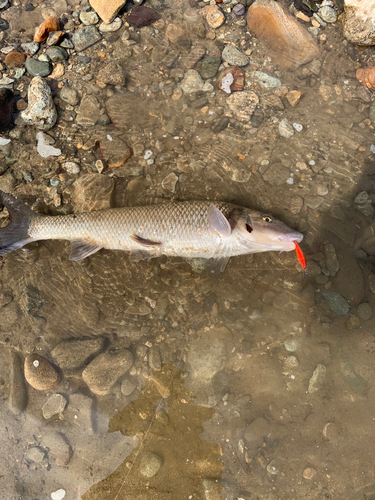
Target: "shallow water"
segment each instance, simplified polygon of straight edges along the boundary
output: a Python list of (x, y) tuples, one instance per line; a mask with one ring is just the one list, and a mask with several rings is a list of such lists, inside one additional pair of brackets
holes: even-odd
[[(77, 126), (77, 109), (56, 98), (60, 121), (50, 132), (64, 157), (41, 159), (35, 148), (36, 128), (15, 126), (23, 133), (13, 144), (12, 157), (19, 159), (0, 177), (0, 190), (8, 183), (12, 193), (42, 213), (66, 213), (79, 207), (73, 181), (86, 174), (97, 173), (100, 156), (94, 142), (110, 135), (125, 140), (134, 153), (123, 166), (101, 171), (106, 181), (91, 192), (87, 204), (93, 210), (101, 202), (117, 206), (145, 204), (157, 198), (225, 200), (271, 213), (305, 235), (301, 246), (307, 258), (308, 277), (304, 280), (295, 252), (257, 254), (232, 258), (226, 270), (214, 279), (182, 259), (162, 258), (130, 264), (126, 253), (103, 250), (79, 262), (68, 261), (69, 245), (59, 241), (39, 242), (0, 258), (0, 373), (2, 453), (0, 459), (1, 499), (43, 499), (62, 488), (66, 499), (257, 499), (261, 500), (370, 499), (375, 497), (374, 388), (374, 334), (375, 279), (372, 236), (374, 188), (373, 124), (369, 119), (370, 107), (354, 74), (357, 67), (374, 64), (373, 49), (357, 49), (344, 40), (340, 24), (329, 25), (319, 33), (320, 59), (293, 72), (279, 72), (261, 43), (249, 35), (243, 20), (232, 13), (210, 41), (185, 3), (151, 1), (148, 5), (158, 9), (165, 23), (129, 31), (132, 44), (125, 44), (124, 28), (83, 52), (93, 60), (85, 66), (72, 53), (62, 81), (97, 99), (116, 125)], [(216, 89), (216, 77), (209, 81), (215, 88), (188, 94), (177, 86), (190, 64), (188, 55), (195, 44), (206, 46), (206, 55), (219, 56), (228, 41), (250, 54), (251, 63), (245, 68), (245, 90), (255, 90), (261, 102), (250, 122), (242, 122), (228, 106), (228, 95)], [(47, 390), (36, 390), (23, 380), (23, 362), (30, 353), (37, 353), (56, 365), (61, 382)], [(304, 92), (295, 108), (272, 90), (253, 84), (249, 74), (255, 68), (278, 78), (289, 89)], [(127, 78), (126, 87), (96, 85), (96, 73), (112, 58), (120, 60)], [(304, 126), (289, 139), (279, 136), (278, 125), (283, 118)], [(45, 403), (55, 394), (61, 394), (67, 405), (48, 418)], [(65, 161), (78, 161), (81, 173), (73, 175), (55, 169)], [(183, 30), (175, 44), (165, 36), (166, 26), (172, 23)], [(29, 42), (30, 35), (11, 29), (0, 43), (8, 47), (12, 36)], [(230, 124), (219, 133), (213, 131), (212, 121), (228, 115)], [(93, 375), (85, 370), (105, 353), (107, 357)], [(119, 361), (129, 350), (134, 360), (125, 370)], [(7, 224), (6, 212), (1, 213), (0, 224)], [(28, 181), (23, 171), (30, 172), (34, 180)], [(50, 82), (57, 95), (58, 81)], [(356, 204), (357, 194), (367, 192)]]

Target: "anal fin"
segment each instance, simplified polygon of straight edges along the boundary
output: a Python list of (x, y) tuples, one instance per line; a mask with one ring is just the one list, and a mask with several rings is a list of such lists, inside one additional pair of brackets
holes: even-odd
[(83, 259), (95, 253), (100, 250), (102, 246), (92, 243), (81, 240), (75, 240), (71, 242), (71, 250), (69, 258), (72, 261), (78, 261)]
[(224, 258), (214, 259), (209, 259), (206, 264), (205, 269), (207, 276), (212, 277), (214, 277), (218, 275), (225, 270), (226, 267), (229, 261), (230, 257), (222, 257)]

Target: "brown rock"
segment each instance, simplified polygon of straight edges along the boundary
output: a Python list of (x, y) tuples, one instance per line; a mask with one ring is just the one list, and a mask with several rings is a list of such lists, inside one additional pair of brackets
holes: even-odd
[(166, 30), (165, 34), (168, 39), (173, 43), (177, 43), (183, 39), (185, 38), (185, 33), (183, 29), (173, 24), (169, 24)]
[(9, 67), (20, 67), (24, 65), (25, 59), (25, 55), (16, 51), (10, 51), (5, 58), (5, 64)]
[(258, 0), (249, 7), (247, 18), (248, 27), (252, 34), (265, 44), (270, 54), (276, 63), (285, 69), (296, 70), (299, 66), (308, 62), (320, 55), (318, 46), (312, 37), (305, 28), (296, 21), (294, 17), (290, 16), (280, 4), (272, 0)]
[(225, 20), (225, 17), (220, 8), (216, 5), (207, 5), (201, 9), (200, 13), (205, 19), (206, 20), (208, 25), (212, 28), (216, 28), (221, 27)]
[(127, 17), (127, 21), (130, 26), (137, 27), (147, 26), (160, 19), (161, 18), (160, 14), (153, 9), (142, 5), (133, 10), (129, 16)]
[(367, 86), (369, 89), (374, 88), (375, 88), (375, 66), (370, 66), (372, 67), (363, 68), (359, 68), (356, 72), (356, 77), (359, 82), (363, 85)]
[(46, 43), (48, 46), (52, 46), (57, 44), (61, 39), (64, 35), (64, 32), (62, 31), (53, 31), (48, 34), (48, 37)]
[(119, 167), (125, 163), (127, 159), (131, 156), (131, 151), (127, 145), (124, 141), (117, 137), (111, 137), (108, 133), (108, 135), (99, 141), (101, 156), (103, 161), (111, 168), (115, 167)]
[(256, 107), (259, 103), (259, 98), (254, 92), (250, 91), (240, 92), (232, 94), (228, 97), (227, 102), (228, 105), (237, 120), (244, 122), (248, 122), (250, 119)]
[(293, 107), (299, 102), (301, 97), (304, 94), (300, 91), (295, 90), (287, 93), (286, 97), (290, 105)]
[(46, 390), (51, 388), (58, 384), (60, 378), (57, 370), (53, 367), (51, 363), (44, 358), (36, 354), (31, 354), (26, 357), (24, 369), (25, 373), (25, 377), (27, 381), (34, 389), (41, 390)]
[(99, 73), (98, 78), (102, 83), (107, 84), (114, 85), (118, 85), (125, 86), (125, 76), (122, 66), (117, 62), (113, 61), (103, 68)]
[(106, 24), (108, 24), (112, 22), (120, 10), (125, 4), (127, 0), (90, 0), (90, 5)]
[(47, 38), (50, 32), (57, 31), (61, 30), (60, 29), (59, 22), (57, 18), (52, 16), (47, 18), (46, 18), (44, 22), (39, 26), (36, 29), (34, 37), (34, 41), (39, 43), (44, 42)]
[(217, 81), (217, 85), (219, 89), (223, 90), (228, 93), (235, 91), (243, 90), (244, 86), (244, 74), (238, 66), (233, 66), (224, 70), (220, 73)]

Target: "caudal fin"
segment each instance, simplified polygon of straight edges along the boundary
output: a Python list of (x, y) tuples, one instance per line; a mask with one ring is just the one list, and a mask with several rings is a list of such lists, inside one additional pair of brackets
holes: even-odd
[(29, 236), (28, 232), (31, 220), (39, 215), (33, 211), (23, 203), (11, 195), (0, 190), (0, 199), (2, 204), (8, 209), (10, 217), (10, 223), (5, 227), (0, 229), (0, 256), (22, 247), (28, 243), (35, 240)]

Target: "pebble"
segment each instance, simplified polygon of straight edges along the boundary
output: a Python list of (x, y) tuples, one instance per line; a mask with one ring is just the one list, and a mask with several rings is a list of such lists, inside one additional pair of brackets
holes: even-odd
[(230, 109), (233, 113), (237, 120), (244, 122), (248, 122), (251, 118), (254, 111), (256, 107), (259, 103), (259, 98), (254, 92), (250, 91), (244, 91), (242, 92), (237, 92), (233, 93), (228, 97), (227, 102)]
[(299, 346), (299, 343), (297, 339), (292, 339), (294, 338), (284, 341), (284, 343), (285, 349), (289, 352), (293, 352), (297, 350)]
[(62, 38), (64, 36), (64, 32), (62, 31), (57, 31), (55, 32), (50, 32), (46, 41), (46, 45), (48, 46), (52, 46), (57, 44)]
[(20, 356), (15, 352), (11, 350), (10, 381), (10, 390), (8, 402), (9, 409), (16, 415), (21, 414), (25, 409), (27, 405), (28, 400), (27, 389), (23, 372), (22, 362)]
[(46, 61), (40, 61), (34, 58), (30, 58), (26, 60), (25, 66), (28, 73), (33, 77), (39, 76), (44, 77), (45, 77), (51, 74), (52, 70), (52, 66), (50, 62)]
[(122, 165), (128, 160), (131, 155), (131, 151), (127, 144), (123, 140), (116, 136), (114, 137), (107, 135), (100, 139), (99, 143), (100, 145), (100, 150), (102, 158), (110, 168), (120, 167)]
[(37, 151), (41, 157), (46, 158), (50, 157), (51, 156), (60, 156), (62, 152), (61, 151), (61, 150), (50, 145), (46, 142), (45, 136), (42, 132), (38, 132), (36, 136), (38, 141), (37, 146)]
[(24, 367), (25, 377), (27, 381), (34, 389), (39, 390), (46, 390), (50, 389), (59, 383), (60, 379), (59, 375), (56, 369), (44, 358), (36, 354), (30, 354), (25, 358), (25, 362)]
[(162, 459), (154, 453), (150, 452), (146, 452), (142, 454), (140, 461), (139, 471), (142, 476), (149, 478), (153, 477), (157, 474), (161, 467), (163, 463)]
[(121, 9), (125, 4), (127, 0), (110, 0), (112, 1), (104, 0), (90, 0), (90, 5), (105, 23), (111, 23)]
[[(132, 11), (130, 15), (126, 19), (129, 25), (130, 26), (138, 28), (140, 27), (147, 26), (160, 19), (161, 17), (159, 13), (153, 9), (142, 5), (142, 6), (138, 7)], [(169, 39), (168, 32), (168, 28), (172, 27), (172, 31), (175, 25), (169, 24), (167, 28), (166, 35)]]
[(43, 436), (42, 435), (41, 444), (42, 446), (48, 449), (48, 455), (56, 459), (56, 464), (61, 467), (64, 467), (68, 465), (73, 455), (72, 449), (66, 437), (63, 433), (57, 432), (49, 432)]
[(218, 134), (228, 126), (230, 120), (228, 117), (224, 116), (225, 117), (220, 117), (213, 120), (212, 121), (210, 125), (210, 129), (211, 129), (213, 133)]
[(136, 382), (133, 381), (133, 380), (126, 378), (122, 381), (121, 386), (121, 393), (126, 396), (128, 396), (132, 394), (136, 388), (137, 386)]
[(16, 67), (23, 66), (25, 62), (25, 55), (22, 53), (15, 51), (10, 51), (6, 56), (4, 61), (7, 67), (11, 68)]
[(190, 51), (187, 55), (182, 57), (179, 62), (180, 65), (184, 70), (193, 69), (198, 62), (200, 60), (203, 58), (206, 52), (206, 48), (204, 46), (200, 45), (195, 45)]
[(42, 43), (43, 42), (48, 38), (48, 34), (53, 31), (59, 31), (60, 29), (59, 22), (57, 18), (53, 16), (49, 16), (51, 17), (47, 17), (43, 23), (37, 27), (35, 33), (34, 38), (34, 42)]
[(94, 126), (97, 122), (100, 115), (100, 106), (98, 101), (96, 97), (92, 95), (85, 95), (82, 99), (79, 107), (77, 113), (76, 120), (77, 124), (84, 126)]
[(66, 490), (65, 490), (61, 488), (60, 489), (53, 492), (51, 492), (51, 499), (54, 500), (62, 500), (64, 499), (66, 494)]
[(76, 90), (66, 86), (63, 86), (60, 92), (60, 98), (65, 102), (73, 106), (77, 105), (79, 102), (79, 96)]
[(368, 321), (372, 316), (372, 310), (370, 304), (366, 302), (359, 304), (357, 308), (357, 313), (360, 318), (365, 321)]
[(94, 25), (98, 23), (99, 22), (99, 18), (96, 12), (90, 11), (91, 12), (81, 11), (79, 17), (82, 23), (86, 25)]
[(308, 467), (304, 469), (303, 474), (303, 478), (309, 480), (310, 480), (314, 477), (316, 473), (315, 469), (311, 468), (312, 467)]
[(215, 77), (218, 71), (219, 67), (221, 63), (221, 58), (216, 56), (208, 56), (203, 58), (199, 72), (201, 76), (204, 80), (208, 79), (213, 78)]
[(186, 72), (183, 79), (179, 84), (180, 88), (186, 93), (194, 93), (200, 91), (213, 91), (213, 86), (207, 82), (204, 82), (199, 73), (196, 70), (192, 69)]
[(99, 71), (98, 78), (103, 84), (124, 86), (126, 82), (124, 71), (121, 65), (117, 61), (113, 61)]
[(214, 29), (218, 28), (223, 25), (225, 21), (225, 17), (223, 13), (219, 7), (215, 4), (216, 5), (208, 5), (202, 8), (200, 12), (200, 13), (204, 18), (209, 26)]
[(349, 330), (357, 328), (360, 324), (360, 321), (358, 317), (353, 314), (350, 314), (345, 324), (346, 328)]
[(298, 132), (301, 132), (303, 130), (303, 126), (301, 124), (297, 123), (294, 123), (292, 124), (294, 129)]
[(46, 55), (49, 57), (52, 62), (56, 63), (65, 61), (68, 57), (68, 53), (64, 48), (60, 47), (51, 47), (46, 50)]
[(65, 398), (62, 394), (54, 394), (43, 404), (42, 408), (43, 418), (48, 419), (55, 415), (59, 414), (63, 412), (67, 404), (67, 400)]
[(222, 327), (204, 334), (192, 342), (188, 356), (188, 361), (191, 367), (191, 372), (193, 377), (203, 380), (210, 380), (223, 366), (226, 359), (226, 345), (220, 335), (224, 337), (225, 333), (228, 330), (224, 327)]
[(100, 32), (104, 33), (109, 32), (114, 32), (120, 29), (122, 25), (122, 20), (120, 19), (122, 18), (116, 17), (113, 22), (109, 23), (110, 24), (102, 23), (98, 26)]
[(179, 178), (178, 177), (174, 172), (172, 172), (166, 176), (162, 181), (162, 187), (167, 191), (173, 193), (175, 192), (175, 188)]
[(45, 456), (45, 452), (42, 448), (35, 446), (30, 448), (29, 448), (26, 453), (27, 458), (32, 461), (36, 463), (41, 463), (43, 460)]
[(22, 42), (21, 47), (26, 54), (31, 56), (38, 52), (39, 48), (39, 43), (37, 42), (26, 42), (28, 43), (23, 43)]
[(365, 191), (361, 191), (363, 192), (358, 193), (354, 200), (354, 203), (359, 204), (363, 204), (367, 202), (369, 196), (367, 192)]
[(320, 196), (306, 195), (304, 199), (304, 204), (308, 207), (314, 210), (315, 209), (322, 205), (324, 201), (324, 198)]
[(239, 3), (233, 7), (233, 13), (238, 16), (241, 16), (245, 14), (245, 6), (243, 4)]
[(99, 395), (105, 395), (110, 393), (112, 388), (119, 378), (130, 370), (133, 363), (133, 355), (126, 349), (122, 348), (116, 349), (112, 348), (105, 352), (98, 355), (84, 370), (82, 374), (82, 377), (92, 392)]
[(319, 363), (315, 369), (312, 376), (309, 381), (308, 390), (310, 394), (317, 392), (323, 385), (326, 375), (326, 367), (323, 363)]
[(336, 292), (326, 291), (322, 291), (321, 293), (325, 299), (332, 311), (339, 315), (344, 315), (348, 313), (350, 309), (350, 307), (347, 301), (340, 294)]
[(292, 126), (286, 118), (284, 118), (279, 124), (279, 128), (278, 128), (280, 136), (281, 136), (287, 139), (291, 138), (294, 134), (293, 126)]
[(271, 165), (263, 175), (263, 179), (267, 182), (273, 186), (280, 186), (287, 182), (290, 177), (290, 173), (288, 169), (280, 164), (276, 163)]
[(292, 107), (296, 106), (300, 100), (303, 94), (301, 91), (293, 90), (295, 91), (291, 91), (286, 94), (286, 97), (289, 103)]
[(250, 75), (252, 79), (267, 88), (274, 88), (278, 87), (282, 85), (282, 83), (278, 78), (272, 77), (265, 73), (260, 71), (252, 71)]
[(246, 66), (250, 62), (249, 58), (238, 49), (232, 45), (230, 44), (228, 45), (226, 45), (226, 46), (222, 52), (222, 58), (223, 60), (231, 65), (240, 67), (242, 66)]
[(325, 5), (319, 9), (318, 13), (321, 19), (327, 23), (335, 23), (337, 20), (337, 13), (332, 7)]
[(95, 26), (84, 26), (75, 31), (73, 35), (72, 40), (75, 50), (79, 52), (84, 50), (98, 42), (103, 38)]
[(291, 355), (287, 357), (284, 362), (285, 366), (289, 367), (290, 368), (294, 368), (299, 366), (299, 362), (296, 356)]
[(63, 164), (63, 166), (64, 170), (71, 175), (77, 175), (80, 171), (80, 165), (74, 162), (67, 162)]

